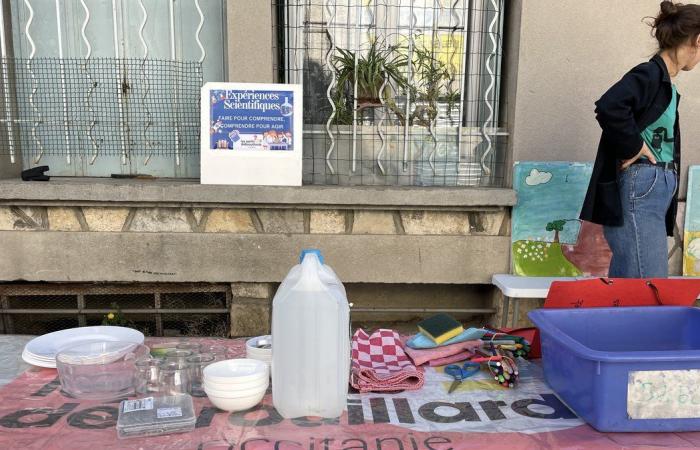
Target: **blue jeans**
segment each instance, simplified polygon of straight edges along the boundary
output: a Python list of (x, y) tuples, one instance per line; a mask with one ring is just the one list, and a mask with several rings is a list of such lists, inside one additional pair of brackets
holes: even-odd
[(609, 277), (634, 278), (664, 278), (668, 276), (668, 249), (665, 217), (677, 187), (677, 179), (674, 171), (647, 164), (634, 164), (617, 176), (623, 213), (623, 225), (618, 227), (604, 226), (604, 233), (612, 252), (612, 258), (609, 270)]

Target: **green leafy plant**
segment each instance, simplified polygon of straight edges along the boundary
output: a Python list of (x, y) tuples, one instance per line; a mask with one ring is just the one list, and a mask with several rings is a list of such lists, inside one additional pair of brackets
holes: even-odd
[(102, 325), (120, 326), (134, 328), (135, 324), (131, 321), (125, 318), (118, 304), (112, 302), (111, 307), (112, 311), (111, 311), (103, 316)]
[[(382, 106), (382, 98), (388, 107), (398, 114), (400, 114), (391, 94), (392, 87), (400, 91), (407, 89), (407, 81), (404, 74), (407, 63), (407, 57), (396, 51), (398, 46), (384, 46), (375, 40), (370, 45), (369, 49), (357, 56), (357, 68), (355, 64), (356, 53), (350, 50), (339, 48), (333, 59), (337, 83), (333, 99), (336, 109), (335, 124), (352, 124), (354, 103), (353, 94), (355, 86), (357, 80), (357, 113), (366, 108)], [(387, 86), (382, 94), (382, 86), (387, 80)]]
[(439, 112), (438, 108), (440, 103), (445, 103), (450, 110), (459, 99), (460, 93), (452, 88), (452, 77), (447, 65), (438, 59), (432, 49), (428, 49), (422, 43), (413, 48), (413, 82), (410, 86), (411, 97), (417, 105), (410, 117), (411, 124), (430, 127)]
[[(405, 110), (397, 105), (393, 92), (408, 92), (415, 107), (408, 118), (409, 124), (430, 127), (438, 114), (438, 105), (445, 102), (450, 110), (459, 99), (460, 94), (451, 87), (453, 79), (446, 64), (436, 58), (434, 51), (419, 43), (411, 52), (404, 46), (386, 46), (374, 40), (368, 50), (359, 54), (356, 67), (356, 52), (340, 48), (332, 59), (337, 83), (332, 99), (336, 110), (334, 121), (337, 124), (352, 124), (353, 119), (355, 82), (357, 79), (357, 114), (366, 108), (385, 106), (394, 113), (403, 126), (406, 122)], [(412, 72), (411, 83), (406, 78), (409, 52), (412, 56), (411, 63)], [(382, 86), (386, 80), (388, 84), (382, 93)]]

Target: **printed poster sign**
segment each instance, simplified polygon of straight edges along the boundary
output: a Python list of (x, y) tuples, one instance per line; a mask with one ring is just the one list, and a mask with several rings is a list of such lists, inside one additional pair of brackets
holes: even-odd
[(210, 91), (210, 149), (227, 150), (292, 151), (294, 147), (294, 92), (273, 90), (237, 89), (215, 89)]
[(207, 83), (201, 90), (201, 184), (257, 185), (280, 186), (300, 186), (302, 181), (303, 127), (303, 94), (301, 85), (246, 83)]

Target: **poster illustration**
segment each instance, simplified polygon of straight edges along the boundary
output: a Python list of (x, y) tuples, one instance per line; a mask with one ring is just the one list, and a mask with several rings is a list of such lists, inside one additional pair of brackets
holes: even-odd
[(588, 276), (606, 276), (611, 254), (600, 225), (578, 220), (592, 170), (591, 163), (551, 162), (516, 162), (514, 169), (514, 187), (517, 192), (518, 201), (513, 210), (512, 235), (512, 257), (514, 274), (525, 276), (557, 276), (561, 277)]
[(689, 166), (686, 212), (684, 232), (683, 276), (700, 276), (700, 166)]
[(209, 149), (218, 150), (290, 151), (294, 150), (294, 91), (240, 89), (214, 89), (209, 91), (210, 111)]

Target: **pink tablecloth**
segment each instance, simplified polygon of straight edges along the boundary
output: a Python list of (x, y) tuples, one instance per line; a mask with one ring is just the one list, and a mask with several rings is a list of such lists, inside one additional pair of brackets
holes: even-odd
[[(445, 394), (452, 380), (439, 370), (426, 368), (426, 385), (419, 391), (390, 394), (348, 394), (347, 412), (337, 420), (306, 418), (283, 420), (274, 409), (269, 394), (258, 408), (242, 413), (228, 413), (217, 410), (204, 398), (196, 398), (197, 427), (193, 433), (124, 440), (119, 440), (115, 429), (118, 403), (87, 402), (67, 397), (60, 392), (55, 370), (39, 369), (27, 371), (0, 390), (0, 449), (88, 449), (194, 449), (275, 450), (298, 449), (312, 450), (349, 449), (391, 450), (504, 449), (545, 449), (564, 448), (593, 449), (666, 447), (671, 448), (694, 448), (700, 446), (700, 433), (664, 434), (600, 434), (584, 424), (559, 402), (543, 382), (538, 364), (526, 364), (521, 371), (521, 386), (510, 390), (499, 388), (486, 376), (469, 378), (451, 395)], [(244, 352), (243, 340), (220, 341), (241, 356)]]

